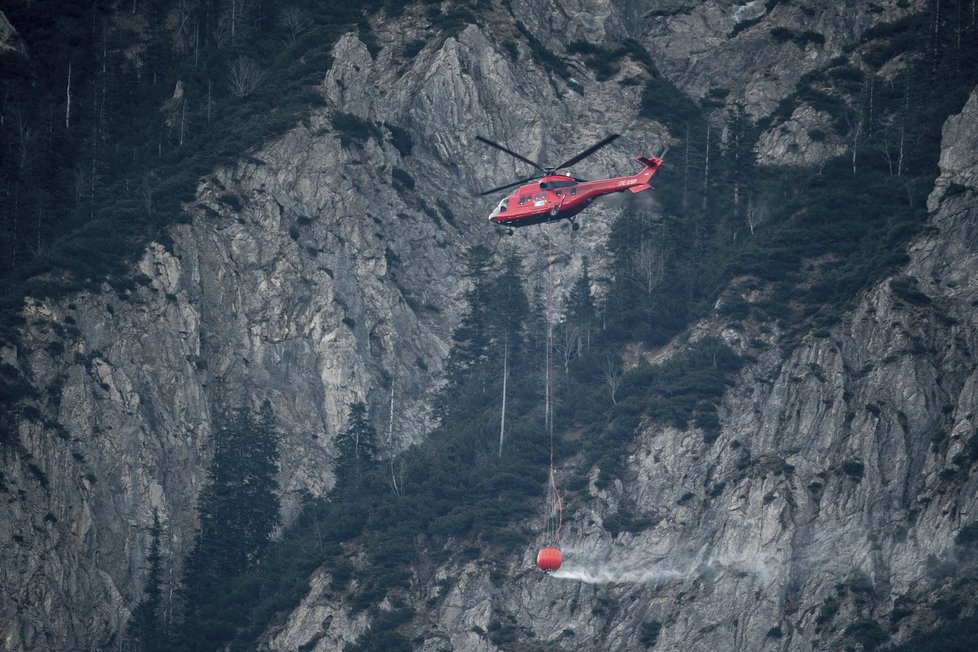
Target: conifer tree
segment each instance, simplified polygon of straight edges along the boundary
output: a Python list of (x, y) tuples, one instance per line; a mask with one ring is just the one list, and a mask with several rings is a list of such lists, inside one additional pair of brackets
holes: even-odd
[(209, 473), (209, 483), (201, 493), (199, 507), (201, 527), (196, 545), (187, 562), (185, 576), (185, 588), (188, 607), (204, 603), (216, 596), (223, 582), (235, 577), (256, 563), (269, 545), (269, 537), (279, 522), (277, 488), (278, 437), (272, 408), (267, 401), (261, 407), (257, 419), (245, 408), (236, 410), (217, 428), (214, 457)]
[(148, 570), (143, 599), (133, 611), (128, 627), (125, 643), (125, 649), (142, 652), (153, 652), (164, 649), (165, 635), (162, 619), (162, 558), (160, 547), (162, 528), (158, 512), (154, 512), (153, 526), (150, 531), (151, 541), (146, 560)]
[(505, 343), (511, 352), (518, 352), (522, 343), (522, 337), (529, 310), (529, 303), (523, 288), (523, 276), (519, 259), (514, 256), (510, 256), (505, 260), (503, 272), (492, 285), (487, 314), (487, 330), (493, 341), (493, 349), (498, 349), (500, 356)]
[(472, 281), (472, 287), (465, 295), (470, 310), (462, 320), (454, 335), (455, 343), (452, 362), (453, 366), (458, 369), (470, 367), (483, 359), (489, 339), (485, 328), (490, 308), (491, 282), (490, 272), (491, 268), (491, 255), (488, 249), (482, 246), (475, 246), (469, 252), (467, 277)]
[(336, 469), (336, 490), (341, 495), (349, 495), (358, 491), (363, 487), (365, 477), (375, 466), (377, 441), (376, 432), (370, 422), (366, 404), (361, 400), (350, 405), (347, 428), (337, 437), (337, 447), (339, 454)]
[(490, 250), (482, 246), (476, 246), (468, 251), (468, 271), (466, 275), (473, 285), (465, 295), (468, 306), (468, 311), (453, 334), (454, 344), (447, 365), (449, 383), (440, 397), (435, 408), (436, 415), (442, 419), (450, 412), (449, 407), (471, 393), (467, 388), (476, 376), (483, 378), (473, 381), (484, 386), (484, 371), (482, 367), (487, 357), (487, 352), (491, 338), (486, 327), (489, 315), (492, 286), (491, 268), (492, 263)]
[(573, 339), (576, 346), (576, 354), (579, 355), (584, 348), (590, 346), (592, 331), (597, 322), (597, 312), (591, 292), (591, 280), (587, 261), (585, 259), (581, 276), (577, 279), (572, 287), (568, 297), (566, 315), (564, 326), (573, 330)]

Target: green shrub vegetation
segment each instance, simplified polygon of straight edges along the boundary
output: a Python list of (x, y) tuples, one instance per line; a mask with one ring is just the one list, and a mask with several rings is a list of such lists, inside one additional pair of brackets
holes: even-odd
[(960, 546), (973, 547), (978, 547), (978, 522), (975, 522), (962, 527), (955, 538), (955, 543)]
[(332, 120), (334, 128), (339, 135), (342, 147), (349, 147), (353, 145), (363, 146), (371, 138), (379, 143), (383, 141), (383, 135), (378, 124), (349, 113), (337, 111), (333, 115)]
[(640, 641), (647, 649), (655, 647), (661, 630), (661, 623), (655, 620), (651, 620), (643, 623), (640, 630)]
[(875, 620), (867, 619), (861, 619), (846, 627), (844, 633), (847, 639), (860, 645), (862, 650), (870, 651), (876, 649), (889, 638), (881, 626)]
[(978, 615), (972, 615), (951, 622), (924, 633), (917, 633), (903, 644), (885, 648), (890, 652), (972, 652), (978, 639)]

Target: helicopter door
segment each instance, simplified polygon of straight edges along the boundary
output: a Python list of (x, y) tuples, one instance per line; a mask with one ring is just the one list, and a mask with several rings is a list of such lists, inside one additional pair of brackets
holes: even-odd
[(546, 193), (540, 193), (535, 194), (534, 199), (534, 207), (541, 207), (545, 206), (546, 202)]

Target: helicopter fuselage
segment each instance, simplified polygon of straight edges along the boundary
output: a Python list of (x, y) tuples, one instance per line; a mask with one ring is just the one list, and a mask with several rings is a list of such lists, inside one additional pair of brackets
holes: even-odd
[(535, 182), (521, 186), (518, 191), (503, 198), (489, 216), (489, 221), (508, 228), (520, 227), (565, 219), (571, 221), (597, 198), (604, 195), (627, 191), (638, 193), (650, 188), (649, 182), (663, 161), (656, 157), (636, 157), (645, 168), (636, 175), (591, 181), (581, 181), (567, 175), (550, 174)]

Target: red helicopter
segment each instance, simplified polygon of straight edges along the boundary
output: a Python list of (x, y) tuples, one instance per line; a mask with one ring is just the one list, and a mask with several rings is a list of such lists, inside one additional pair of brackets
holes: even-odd
[[(536, 182), (521, 186), (518, 191), (502, 199), (489, 216), (490, 221), (508, 228), (508, 233), (513, 234), (513, 228), (567, 219), (576, 231), (580, 225), (573, 219), (599, 196), (627, 190), (636, 193), (649, 189), (649, 182), (662, 163), (662, 157), (636, 157), (644, 167), (639, 173), (629, 176), (589, 181), (564, 174), (556, 174), (557, 170), (572, 166), (620, 137), (619, 134), (612, 134), (573, 157), (556, 166), (546, 167), (486, 138), (476, 136), (477, 140), (498, 149), (543, 172), (543, 176)], [(537, 178), (532, 176), (482, 192), (480, 196), (497, 192)]]

